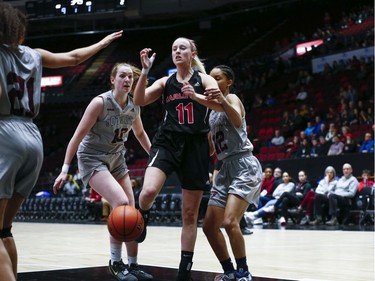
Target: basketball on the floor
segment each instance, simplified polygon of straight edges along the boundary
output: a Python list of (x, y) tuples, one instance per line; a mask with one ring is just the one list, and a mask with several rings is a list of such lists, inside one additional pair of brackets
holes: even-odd
[(138, 238), (141, 234), (144, 228), (144, 220), (142, 215), (139, 210), (131, 206), (127, 205), (122, 205), (113, 209), (108, 218), (107, 222), (107, 226), (110, 233), (115, 239), (120, 241), (127, 242), (133, 241)]

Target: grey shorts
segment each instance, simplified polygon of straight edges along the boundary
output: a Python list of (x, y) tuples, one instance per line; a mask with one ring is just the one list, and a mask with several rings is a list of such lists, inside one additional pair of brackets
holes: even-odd
[(85, 150), (79, 149), (77, 153), (79, 171), (81, 175), (83, 184), (86, 188), (92, 176), (95, 171), (103, 171), (107, 170), (113, 175), (115, 179), (119, 179), (126, 175), (129, 171), (125, 161), (125, 151), (121, 151), (116, 153), (104, 153), (89, 149), (85, 148)]
[(262, 182), (262, 168), (257, 158), (250, 153), (243, 153), (243, 154), (230, 157), (229, 159), (224, 159), (223, 163), (218, 173), (215, 178), (214, 184), (211, 190), (211, 193), (208, 205), (216, 206), (225, 208), (226, 206), (228, 194), (234, 194), (242, 198), (250, 204), (258, 204), (260, 189)]
[(41, 136), (37, 126), (33, 123), (31, 119), (19, 117), (1, 117), (0, 120), (0, 199), (10, 199), (15, 191), (25, 198), (29, 196), (38, 179), (43, 161), (43, 145)]

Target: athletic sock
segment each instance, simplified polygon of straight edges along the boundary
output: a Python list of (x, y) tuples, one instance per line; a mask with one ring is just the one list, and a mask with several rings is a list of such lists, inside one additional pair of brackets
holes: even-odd
[(137, 264), (137, 256), (134, 257), (128, 256), (128, 262), (129, 266), (132, 264)]
[(112, 264), (116, 261), (120, 261), (122, 257), (122, 243), (115, 243), (111, 242), (110, 245), (110, 252)]
[(247, 259), (246, 256), (245, 257), (237, 259), (236, 260), (237, 267), (237, 271), (241, 273), (241, 272), (245, 272), (248, 271)]
[(193, 262), (192, 261), (194, 252), (185, 251), (181, 251), (181, 260), (179, 265), (178, 276), (178, 280), (183, 280), (187, 279), (190, 275), (190, 273), (192, 266)]
[(230, 258), (226, 260), (220, 262), (224, 272), (230, 272), (235, 270), (232, 262)]

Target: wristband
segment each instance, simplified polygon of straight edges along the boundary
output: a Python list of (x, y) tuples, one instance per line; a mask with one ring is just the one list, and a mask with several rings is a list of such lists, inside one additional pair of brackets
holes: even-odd
[(69, 171), (69, 167), (71, 166), (67, 164), (63, 164), (61, 171), (61, 172), (66, 173), (70, 172)]
[(142, 68), (141, 73), (145, 75), (148, 75), (149, 69)]

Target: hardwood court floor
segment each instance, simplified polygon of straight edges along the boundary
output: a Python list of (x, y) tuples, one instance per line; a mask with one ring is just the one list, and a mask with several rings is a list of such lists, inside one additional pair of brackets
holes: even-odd
[[(254, 228), (254, 234), (245, 236), (249, 265), (255, 281), (276, 280), (336, 280), (341, 281), (345, 280), (368, 281), (374, 280), (374, 231), (272, 229)], [(93, 281), (114, 280), (105, 273), (109, 257), (109, 240), (105, 224), (61, 224), (39, 223), (25, 223), (15, 222), (12, 231), (16, 240), (19, 257), (19, 280), (24, 281), (87, 280)], [(156, 281), (173, 281), (180, 256), (180, 227), (167, 227), (149, 226), (147, 239), (139, 246), (139, 263), (154, 274)], [(199, 227), (193, 266), (194, 274), (205, 272), (197, 281), (213, 280), (214, 273), (221, 272), (221, 268), (204, 235)], [(63, 276), (63, 272), (73, 277), (69, 279), (50, 278), (54, 276)], [(89, 268), (87, 279), (81, 279), (82, 272), (85, 268)], [(159, 278), (157, 274), (163, 272), (168, 275)], [(57, 270), (47, 277), (51, 270)], [(163, 267), (170, 271), (162, 271)]]

